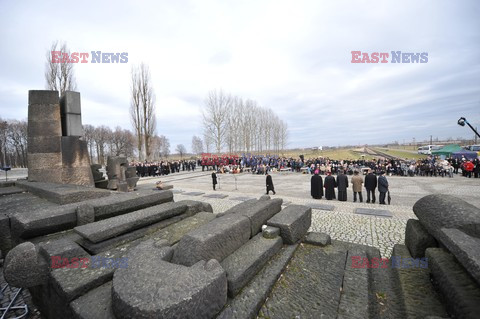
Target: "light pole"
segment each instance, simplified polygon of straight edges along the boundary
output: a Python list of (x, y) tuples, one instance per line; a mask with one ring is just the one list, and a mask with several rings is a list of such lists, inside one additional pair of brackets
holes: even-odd
[(467, 121), (465, 117), (461, 117), (457, 122), (457, 124), (463, 127), (466, 123), (469, 126), (476, 135), (476, 136), (480, 137), (480, 135), (471, 124)]
[(6, 166), (6, 132), (8, 123), (5, 121), (4, 120), (1, 124), (1, 127), (3, 131), (3, 148), (4, 146), (3, 153), (3, 166), (7, 167)]

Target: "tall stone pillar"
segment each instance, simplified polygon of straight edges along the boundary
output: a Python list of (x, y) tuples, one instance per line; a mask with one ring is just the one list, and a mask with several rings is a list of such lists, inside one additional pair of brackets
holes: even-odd
[(81, 117), (81, 101), (79, 92), (70, 91), (66, 91), (60, 100), (60, 104), (63, 136), (61, 141), (63, 170), (62, 168), (62, 182), (65, 184), (71, 184), (89, 186), (94, 187), (94, 183), (93, 176), (90, 165), (90, 158), (88, 152), (87, 142), (80, 139), (83, 135), (83, 129)]
[(29, 90), (28, 120), (28, 180), (32, 181), (58, 183), (62, 183), (62, 135), (61, 116), (58, 91), (36, 90)]

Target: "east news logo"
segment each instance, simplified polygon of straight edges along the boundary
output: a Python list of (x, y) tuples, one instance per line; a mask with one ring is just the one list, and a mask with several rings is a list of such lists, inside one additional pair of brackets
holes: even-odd
[[(89, 63), (90, 53), (86, 52), (74, 52), (70, 54), (65, 52), (59, 51), (51, 51), (52, 57), (52, 63)], [(113, 53), (97, 51), (91, 51), (91, 63), (128, 63), (128, 52), (117, 53)]]
[[(370, 54), (366, 52), (356, 51), (351, 51), (352, 58), (351, 63), (414, 63), (428, 63), (428, 52), (416, 53), (397, 51), (391, 51), (391, 55), (387, 52), (374, 52)], [(391, 57), (390, 62), (388, 59)]]

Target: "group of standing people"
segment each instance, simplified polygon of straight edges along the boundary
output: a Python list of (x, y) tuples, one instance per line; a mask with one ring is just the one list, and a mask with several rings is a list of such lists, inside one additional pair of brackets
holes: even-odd
[[(378, 186), (380, 204), (386, 204), (385, 200), (389, 191), (389, 185), (384, 171), (380, 172), (378, 177), (370, 170), (363, 180), (358, 171), (354, 171), (351, 181), (353, 192), (353, 202), (357, 202), (357, 195), (360, 202), (363, 202), (362, 185), (363, 183), (367, 193), (367, 203), (375, 203), (376, 199), (375, 192)], [(349, 181), (347, 175), (342, 171), (340, 171), (336, 178), (332, 176), (331, 172), (327, 172), (324, 182), (317, 169), (311, 179), (311, 196), (316, 199), (320, 199), (325, 195), (326, 200), (331, 200), (336, 199), (335, 188), (337, 188), (339, 201), (347, 201), (347, 189), (349, 186)]]

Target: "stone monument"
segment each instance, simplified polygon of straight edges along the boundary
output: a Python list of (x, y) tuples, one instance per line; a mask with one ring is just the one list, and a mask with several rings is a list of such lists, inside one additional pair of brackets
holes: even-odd
[(83, 130), (81, 119), (80, 92), (67, 91), (59, 100), (58, 91), (40, 90), (29, 90), (28, 120), (28, 181), (90, 186), (94, 186), (93, 177), (90, 166), (90, 161), (86, 142), (82, 140)]

